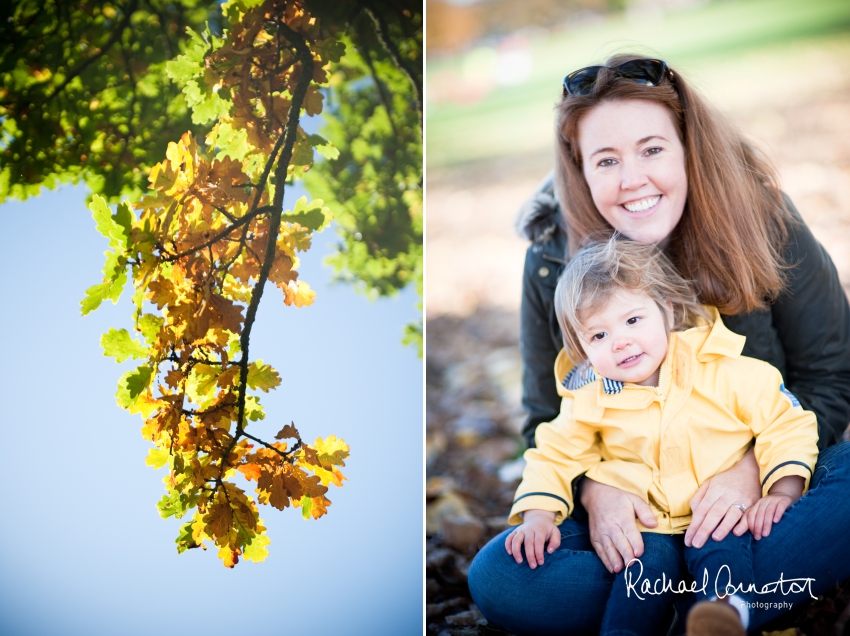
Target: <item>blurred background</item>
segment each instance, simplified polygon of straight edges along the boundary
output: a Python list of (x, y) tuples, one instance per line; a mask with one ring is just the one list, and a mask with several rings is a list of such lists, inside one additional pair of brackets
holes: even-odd
[[(560, 97), (562, 77), (573, 70), (602, 62), (612, 53), (632, 51), (668, 61), (773, 159), (779, 169), (782, 185), (837, 266), (845, 290), (850, 290), (850, 1), (837, 0), (527, 0), (521, 4), (506, 0), (427, 0), (426, 148), (427, 192), (426, 329), (427, 616), (429, 633), (489, 633), (468, 597), (465, 576), (476, 549), (502, 529), (521, 468), (521, 365), (518, 342), (522, 268), (527, 242), (513, 230), (516, 210), (553, 168), (553, 107)], [(833, 613), (847, 601), (830, 600)]]

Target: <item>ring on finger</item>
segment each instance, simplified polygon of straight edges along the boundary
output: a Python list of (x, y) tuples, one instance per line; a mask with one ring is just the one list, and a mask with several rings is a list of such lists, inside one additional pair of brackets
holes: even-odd
[(729, 508), (735, 508), (739, 509), (742, 513), (746, 512), (747, 508), (746, 504), (741, 503), (737, 503), (729, 506)]

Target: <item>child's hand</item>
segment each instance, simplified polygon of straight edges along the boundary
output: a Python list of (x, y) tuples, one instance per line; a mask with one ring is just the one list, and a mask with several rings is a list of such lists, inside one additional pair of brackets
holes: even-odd
[(796, 500), (785, 494), (770, 495), (764, 497), (746, 511), (736, 526), (734, 533), (739, 536), (749, 529), (757, 541), (769, 535), (772, 525), (779, 522), (785, 511)]
[(560, 531), (554, 523), (555, 513), (542, 510), (528, 510), (523, 513), (524, 523), (513, 530), (506, 538), (505, 545), (508, 554), (513, 556), (518, 564), (522, 563), (522, 547), (524, 542), (529, 565), (533, 569), (544, 563), (544, 544), (548, 541), (547, 553), (552, 554), (560, 545)]
[(761, 499), (746, 511), (734, 529), (734, 535), (741, 536), (748, 528), (756, 540), (769, 536), (773, 524), (779, 522), (787, 508), (801, 497), (804, 481), (802, 477), (796, 476), (788, 476), (780, 479), (770, 488), (769, 494)]

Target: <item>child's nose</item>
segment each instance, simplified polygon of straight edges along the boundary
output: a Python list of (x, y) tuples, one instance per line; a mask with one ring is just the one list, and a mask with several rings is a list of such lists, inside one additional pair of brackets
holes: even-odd
[(625, 348), (631, 344), (631, 339), (626, 336), (617, 336), (613, 339), (614, 347), (614, 351), (619, 351)]

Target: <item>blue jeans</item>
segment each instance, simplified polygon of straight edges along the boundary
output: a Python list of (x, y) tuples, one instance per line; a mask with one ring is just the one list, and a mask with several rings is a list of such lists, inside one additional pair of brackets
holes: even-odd
[[(518, 565), (503, 547), (508, 530), (488, 542), (474, 559), (469, 574), (469, 586), (473, 599), (489, 622), (515, 634), (598, 634), (615, 577), (606, 570), (590, 543), (587, 527), (569, 518), (560, 527), (562, 541), (558, 550), (545, 558), (544, 564), (531, 571), (526, 561)], [(760, 587), (774, 582), (775, 592), (757, 595), (756, 601), (763, 606), (752, 609), (750, 632), (789, 609), (784, 603), (796, 604), (830, 590), (850, 576), (850, 444), (844, 441), (821, 452), (807, 493), (786, 511), (782, 519), (771, 531), (770, 535), (752, 543), (754, 582)], [(793, 578), (814, 579), (795, 585), (786, 582)]]
[(602, 636), (653, 636), (666, 633), (672, 622), (674, 603), (685, 598), (685, 591), (691, 590), (699, 601), (713, 596), (724, 597), (734, 593), (748, 602), (756, 601), (755, 594), (744, 591), (754, 579), (752, 545), (752, 535), (748, 532), (740, 537), (730, 534), (720, 541), (710, 541), (700, 549), (684, 546), (684, 534), (672, 535), (642, 532), (644, 551), (640, 558), (631, 562), (616, 575), (603, 618), (601, 630)]

